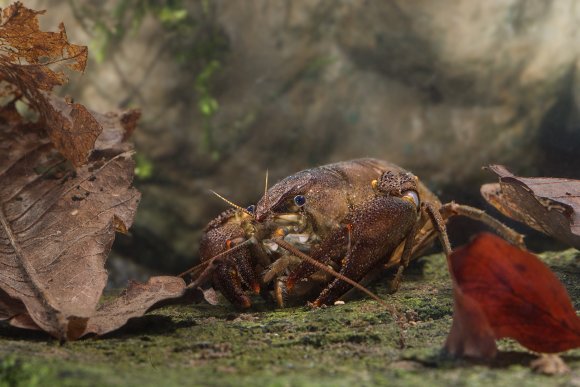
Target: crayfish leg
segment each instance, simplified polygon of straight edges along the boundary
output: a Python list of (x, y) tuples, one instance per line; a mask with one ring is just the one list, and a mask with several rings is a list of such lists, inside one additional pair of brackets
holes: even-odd
[[(334, 234), (327, 238), (319, 245), (310, 252), (310, 256), (317, 261), (326, 264), (331, 263), (333, 259), (343, 256), (346, 252), (344, 246), (347, 246), (350, 251), (350, 236), (352, 225), (349, 224), (337, 230)], [(301, 280), (309, 277), (318, 271), (320, 269), (305, 261), (302, 261), (298, 266), (289, 273), (286, 283), (287, 290), (291, 290)]]
[(523, 235), (510, 228), (488, 214), (484, 211), (477, 208), (466, 205), (450, 202), (450, 203), (443, 204), (439, 210), (441, 217), (445, 220), (453, 216), (460, 215), (482, 222), (503, 238), (518, 247), (525, 250), (526, 248)]
[[(445, 225), (448, 219), (454, 216), (464, 216), (482, 222), (512, 244), (520, 248), (525, 249), (524, 237), (517, 232), (486, 213), (485, 211), (469, 206), (452, 202), (444, 204), (439, 207), (429, 203), (424, 202), (422, 210), (422, 219), (424, 216), (427, 220), (423, 227), (417, 234), (411, 256), (412, 259), (420, 256), (431, 244), (438, 236), (447, 256), (451, 253), (451, 248), (448, 242), (446, 244), (445, 239), (448, 240)], [(442, 236), (444, 231), (445, 237)]]
[(285, 307), (285, 299), (287, 294), (285, 281), (281, 280), (283, 279), (278, 279), (275, 284), (274, 289), (274, 297), (278, 306), (278, 307), (283, 308)]
[(263, 275), (263, 282), (268, 283), (274, 279), (274, 278), (278, 277), (292, 265), (300, 264), (301, 260), (297, 257), (293, 255), (289, 254), (284, 254), (273, 262), (268, 268), (266, 272)]
[(417, 234), (419, 227), (418, 222), (413, 228), (412, 232), (407, 237), (405, 240), (403, 249), (396, 274), (391, 284), (391, 293), (397, 292), (400, 286), (402, 279), (404, 270), (407, 268), (411, 259), (413, 250), (413, 246), (415, 239), (415, 235)]
[[(284, 308), (291, 305), (303, 305), (303, 300), (315, 292), (320, 293), (324, 286), (322, 282), (313, 281), (311, 276), (308, 281), (302, 281), (298, 282), (289, 294), (286, 284), (287, 277), (278, 277), (274, 285), (273, 297), (279, 308)], [(326, 279), (327, 275), (323, 275)], [(320, 272), (316, 274), (321, 274)]]

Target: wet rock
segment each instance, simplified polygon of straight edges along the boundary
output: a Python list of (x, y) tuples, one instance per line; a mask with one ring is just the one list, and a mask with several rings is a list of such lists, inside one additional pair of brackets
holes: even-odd
[[(196, 3), (187, 4), (188, 14), (207, 29), (180, 36), (149, 15), (135, 34), (127, 34), (101, 63), (91, 62), (77, 89), (67, 91), (97, 110), (138, 105), (143, 109), (143, 121), (136, 134), (137, 150), (153, 163), (153, 176), (141, 184), (143, 199), (134, 228), (163, 243), (170, 267), (178, 271), (195, 261), (201, 227), (226, 207), (207, 192), (211, 188), (243, 206), (255, 202), (262, 193), (265, 170), (269, 169), (272, 181), (307, 167), (366, 155), (391, 160), (413, 171), (445, 198), (472, 202), (485, 175), (480, 166), (499, 162), (529, 175), (549, 168), (556, 175), (570, 157), (551, 157), (551, 153), (572, 155), (580, 147), (576, 129), (580, 123), (575, 76), (580, 48), (577, 43), (580, 11), (572, 0), (554, 2), (514, 0), (500, 2), (444, 1), (435, 2), (381, 1), (338, 2), (321, 0), (283, 2), (259, 0), (210, 2), (207, 9)], [(219, 105), (215, 115), (203, 116), (198, 108), (201, 96), (195, 84), (211, 59), (220, 63), (207, 88)], [(91, 31), (78, 26), (67, 2), (61, 12), (52, 12), (46, 17), (65, 21), (73, 42), (91, 43)], [(210, 58), (202, 50), (182, 61), (176, 59), (195, 49), (200, 40), (213, 44)], [(148, 250), (139, 253), (147, 260), (161, 259)], [(551, 141), (554, 132), (566, 140)], [(90, 15), (80, 18), (91, 26)], [(104, 7), (114, 7), (111, 0)]]

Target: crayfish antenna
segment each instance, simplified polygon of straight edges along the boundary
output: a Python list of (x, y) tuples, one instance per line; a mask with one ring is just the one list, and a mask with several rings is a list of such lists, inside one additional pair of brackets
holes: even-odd
[(370, 297), (390, 309), (392, 307), (378, 296), (357, 282), (349, 278), (327, 266), (311, 257), (299, 250), (295, 247), (282, 239), (273, 239), (277, 244), (286, 250), (321, 270), (335, 277), (336, 278), (345, 282), (368, 295)]
[(204, 265), (206, 266), (202, 273), (191, 283), (186, 288), (196, 288), (203, 284), (209, 277), (219, 262), (224, 259), (224, 257), (242, 247), (254, 242), (255, 241), (251, 238), (225, 251), (214, 256), (208, 260), (180, 274), (179, 277), (182, 277), (194, 271), (201, 269)]
[(183, 272), (177, 276), (182, 278), (191, 273), (198, 271), (208, 264), (208, 261), (206, 261), (190, 268)]
[(216, 192), (212, 190), (210, 190), (210, 192), (231, 206), (253, 217), (254, 217), (254, 214), (253, 214), (244, 208), (238, 205), (227, 199), (221, 195)]
[(269, 208), (268, 195), (267, 196), (268, 188), (268, 179), (269, 173), (268, 169), (266, 170), (265, 181), (264, 198), (265, 208)]
[(279, 246), (285, 249), (301, 259), (311, 264), (321, 270), (333, 276), (338, 279), (343, 281), (366, 294), (370, 297), (378, 302), (390, 312), (399, 329), (399, 346), (402, 350), (406, 346), (405, 342), (404, 329), (402, 318), (394, 306), (388, 303), (377, 295), (358, 283), (318, 261), (294, 247), (294, 246), (280, 238), (281, 239), (273, 239)]

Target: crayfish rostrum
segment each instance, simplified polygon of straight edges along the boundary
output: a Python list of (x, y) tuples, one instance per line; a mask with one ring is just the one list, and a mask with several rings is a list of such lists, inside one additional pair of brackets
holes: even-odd
[(486, 223), (507, 239), (521, 245), (521, 236), (478, 209), (453, 203), (443, 205), (413, 174), (394, 164), (375, 159), (359, 159), (317, 167), (299, 172), (280, 181), (267, 190), (257, 204), (246, 209), (236, 206), (222, 213), (205, 227), (200, 246), (201, 264), (192, 285), (196, 287), (210, 282), (234, 305), (246, 308), (251, 306), (250, 292), (260, 293), (267, 298), (273, 296), (280, 307), (289, 300), (307, 298), (314, 306), (331, 305), (362, 280), (372, 276), (384, 267), (398, 267), (393, 284), (393, 291), (398, 288), (403, 271), (411, 259), (419, 256), (438, 235), (447, 254), (450, 250), (445, 228), (445, 220), (451, 216), (459, 214), (476, 218)]

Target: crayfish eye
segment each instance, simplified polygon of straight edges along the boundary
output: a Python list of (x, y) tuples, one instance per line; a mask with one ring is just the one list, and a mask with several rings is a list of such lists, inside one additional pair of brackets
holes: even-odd
[(420, 201), (419, 196), (417, 192), (413, 190), (403, 191), (401, 198), (415, 205), (415, 207), (419, 207), (420, 203)]
[(302, 207), (306, 202), (306, 198), (302, 195), (296, 195), (294, 198), (294, 202), (298, 207)]
[(251, 205), (247, 207), (246, 210), (247, 211), (252, 214), (256, 213), (255, 212), (255, 205)]

